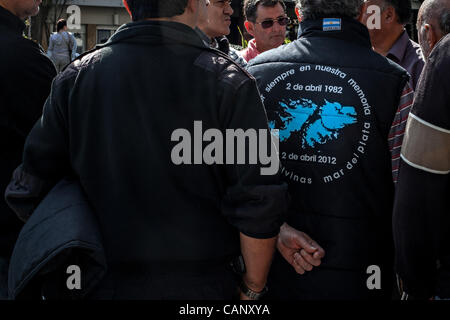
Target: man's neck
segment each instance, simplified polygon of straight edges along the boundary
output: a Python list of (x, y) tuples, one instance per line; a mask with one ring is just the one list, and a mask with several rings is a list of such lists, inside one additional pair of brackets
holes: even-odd
[(386, 33), (383, 38), (382, 41), (372, 43), (374, 50), (378, 53), (386, 57), (388, 53), (397, 40), (399, 39), (402, 34), (404, 30), (403, 26), (398, 26), (400, 27), (396, 28), (391, 32)]
[(180, 15), (168, 18), (164, 17), (165, 18), (149, 18), (145, 20), (154, 21), (165, 21), (176, 22), (184, 24), (194, 29), (196, 25), (196, 21), (194, 18), (184, 14), (182, 15)]
[(268, 49), (267, 49), (257, 41), (256, 40), (255, 38), (255, 44), (256, 50), (260, 53), (264, 52), (265, 51), (270, 50)]
[(0, 0), (0, 6), (4, 8), (4, 9), (17, 16), (16, 12), (13, 9), (10, 2), (7, 0)]

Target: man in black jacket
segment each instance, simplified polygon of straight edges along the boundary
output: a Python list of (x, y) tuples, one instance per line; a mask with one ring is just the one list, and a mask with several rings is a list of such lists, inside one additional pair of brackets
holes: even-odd
[(230, 33), (231, 15), (233, 14), (233, 10), (231, 6), (231, 1), (211, 0), (207, 10), (207, 16), (203, 19), (199, 19), (198, 28), (197, 30), (200, 36), (204, 41), (206, 45), (219, 50), (230, 56), (230, 58), (243, 67), (246, 67), (246, 62), (236, 49), (231, 47), (229, 42), (226, 36)]
[[(13, 1), (9, 0), (0, 0), (0, 135), (0, 189), (4, 191), (8, 184), (15, 168), (21, 163), (23, 147), (26, 137), (34, 124), (42, 114), (42, 108), (50, 90), (51, 81), (56, 74), (53, 64), (45, 55), (39, 45), (23, 37), (25, 26), (24, 20), (28, 17), (38, 14), (40, 1), (28, 0)], [(0, 264), (6, 267), (19, 231), (23, 223), (15, 216), (2, 197), (0, 201)], [(1, 291), (5, 287), (1, 283), (5, 273), (0, 271), (0, 297), (2, 296)]]
[[(93, 296), (97, 298), (184, 299), (231, 299), (237, 290), (237, 280), (228, 265), (241, 251), (247, 270), (242, 279), (242, 298), (257, 298), (263, 291), (283, 213), (286, 205), (287, 186), (279, 181), (277, 164), (269, 176), (259, 173), (267, 169), (260, 162), (256, 164), (228, 161), (234, 149), (220, 150), (220, 134), (239, 129), (268, 133), (267, 120), (254, 79), (220, 52), (206, 47), (193, 29), (200, 15), (206, 14), (206, 0), (126, 0), (126, 4), (134, 22), (121, 27), (107, 43), (78, 59), (56, 78), (42, 118), (30, 133), (25, 146), (23, 164), (15, 173), (6, 195), (9, 203), (23, 219), (27, 219), (35, 205), (53, 184), (66, 175), (75, 175), (79, 180), (97, 216), (108, 263), (108, 274)], [(213, 138), (218, 146), (213, 157), (210, 144), (202, 147)], [(242, 148), (237, 146), (238, 159)], [(226, 162), (218, 155), (226, 155)]]
[[(392, 212), (394, 189), (391, 173), (391, 164), (388, 138), (403, 90), (409, 79), (405, 70), (372, 50), (367, 28), (356, 20), (363, 4), (363, 0), (332, 0), (322, 1), (300, 0), (298, 4), (301, 33), (299, 39), (290, 44), (260, 55), (250, 63), (248, 69), (256, 78), (262, 94), (271, 127), (279, 130), (280, 144), (281, 174), (288, 183), (292, 201), (285, 224), (280, 233), (278, 248), (283, 257), (276, 256), (269, 278), (269, 284), (273, 298), (307, 299), (351, 299), (390, 298), (393, 276)], [(320, 266), (305, 255), (305, 250), (291, 245), (286, 239), (298, 230), (302, 230), (322, 246), (326, 254)]]
[(419, 12), (417, 24), (419, 39), (426, 61), (425, 67), (418, 86), (413, 107), (409, 116), (405, 138), (401, 153), (401, 163), (396, 195), (393, 220), (396, 255), (396, 269), (403, 284), (402, 289), (410, 298), (427, 299), (436, 296), (450, 300), (450, 202), (449, 198), (450, 188), (450, 86), (447, 73), (450, 68), (450, 3), (445, 0), (428, 0), (423, 2)]

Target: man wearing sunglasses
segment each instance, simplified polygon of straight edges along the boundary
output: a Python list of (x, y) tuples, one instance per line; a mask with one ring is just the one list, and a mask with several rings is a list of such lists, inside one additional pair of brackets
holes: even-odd
[(247, 62), (254, 58), (262, 52), (278, 47), (284, 43), (287, 23), (289, 23), (289, 19), (286, 15), (286, 7), (283, 1), (273, 0), (244, 0), (244, 13), (246, 18), (245, 25), (248, 32), (255, 38), (250, 40), (247, 48), (241, 51), (242, 55)]

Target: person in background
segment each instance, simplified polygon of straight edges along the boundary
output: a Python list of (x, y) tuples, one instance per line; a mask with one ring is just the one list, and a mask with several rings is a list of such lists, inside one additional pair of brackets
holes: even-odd
[[(368, 29), (357, 20), (362, 10), (363, 0), (297, 0), (301, 32), (297, 40), (260, 55), (249, 62), (247, 69), (257, 80), (271, 128), (279, 130), (280, 145), (281, 175), (288, 184), (292, 201), (278, 239), (278, 248), (268, 280), (270, 298), (277, 299), (320, 300), (391, 299), (394, 286), (392, 220), (394, 193), (389, 135), (396, 123), (395, 113), (404, 102), (402, 96), (413, 94), (408, 84), (409, 76), (402, 67), (372, 50)], [(293, 233), (305, 233), (324, 249), (312, 252), (294, 247), (287, 241)]]
[(200, 17), (197, 27), (200, 36), (204, 41), (206, 45), (212, 48), (217, 49), (230, 56), (230, 58), (243, 67), (246, 67), (246, 62), (242, 57), (238, 51), (231, 47), (229, 42), (226, 36), (230, 33), (231, 15), (233, 14), (233, 10), (231, 6), (231, 0), (209, 0), (209, 4), (207, 8), (207, 17)]
[(50, 37), (48, 49), (47, 53), (55, 65), (56, 68), (59, 74), (65, 66), (75, 59), (77, 55), (76, 50), (77, 46), (75, 37), (67, 31), (67, 22), (64, 18), (57, 21), (57, 32), (52, 34)]
[[(26, 136), (42, 114), (42, 108), (50, 92), (51, 82), (56, 75), (56, 71), (52, 63), (46, 56), (42, 48), (33, 41), (27, 39), (22, 35), (25, 28), (25, 21), (28, 17), (37, 15), (41, 1), (19, 0), (0, 0), (0, 102), (0, 188), (3, 192), (7, 186), (14, 170), (22, 162), (22, 153)], [(10, 257), (19, 232), (23, 224), (6, 204), (2, 196), (0, 202), (0, 299), (6, 298), (7, 280), (7, 274)]]
[[(194, 30), (200, 17), (206, 14), (208, 0), (125, 0), (125, 5), (134, 21), (123, 26), (101, 47), (75, 60), (53, 82), (51, 95), (45, 104), (43, 116), (30, 133), (24, 148), (23, 164), (17, 168), (6, 192), (6, 199), (22, 220), (28, 220), (34, 208), (60, 179), (68, 175), (78, 179), (95, 212), (104, 246), (108, 271), (102, 283), (89, 295), (105, 299), (180, 299), (232, 299), (241, 288), (241, 299), (254, 299), (263, 294), (282, 219), (287, 206), (287, 185), (280, 180), (277, 161), (272, 175), (261, 175), (262, 164), (191, 164), (187, 149), (180, 150), (178, 141), (186, 142), (184, 133), (197, 136), (196, 120), (204, 126), (224, 133), (228, 129), (269, 131), (266, 114), (254, 79), (222, 53), (207, 48)], [(229, 266), (241, 254), (247, 271), (237, 276)], [(238, 152), (248, 154), (251, 146), (238, 148)], [(178, 163), (181, 152), (184, 160)]]
[[(366, 0), (360, 19), (360, 21), (368, 27), (373, 49), (380, 54), (389, 58), (407, 70), (411, 77), (410, 82), (411, 87), (415, 90), (424, 65), (424, 61), (419, 44), (410, 39), (407, 32), (404, 27), (411, 19), (411, 0)], [(380, 17), (380, 29), (370, 25), (375, 20), (370, 18), (375, 14), (368, 8), (373, 5), (378, 6), (381, 12)]]
[(429, 299), (434, 297), (442, 299), (450, 299), (450, 127), (450, 83), (449, 79), (450, 61), (450, 0), (427, 0), (422, 3), (418, 15), (417, 26), (420, 45), (426, 61), (422, 76), (418, 85), (413, 106), (409, 116), (406, 133), (401, 151), (401, 162), (394, 209), (393, 224), (396, 255), (396, 271), (400, 278), (405, 299)]
[[(414, 97), (414, 90), (421, 74), (424, 63), (422, 54), (419, 45), (410, 39), (404, 27), (411, 17), (411, 5), (410, 0), (365, 0), (364, 5), (359, 18), (359, 21), (368, 27), (371, 42), (374, 50), (378, 53), (388, 58), (403, 67), (410, 74), (409, 85), (402, 95), (401, 104), (398, 109), (389, 136), (389, 145), (392, 157), (392, 174), (394, 183), (397, 182), (398, 171), (400, 158), (400, 153), (407, 120)], [(370, 7), (376, 5), (380, 10), (380, 29), (371, 25), (373, 13)]]
[(244, 59), (248, 62), (261, 53), (280, 46), (284, 43), (286, 34), (286, 27), (289, 22), (289, 19), (286, 14), (286, 4), (281, 0), (245, 0), (243, 6), (246, 20), (244, 24), (248, 33), (254, 37), (248, 43), (248, 47), (244, 49), (240, 52)]

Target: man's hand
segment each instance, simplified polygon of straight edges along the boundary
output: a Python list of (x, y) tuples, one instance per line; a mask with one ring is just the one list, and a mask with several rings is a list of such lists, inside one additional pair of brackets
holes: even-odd
[(277, 242), (277, 248), (286, 261), (293, 266), (297, 273), (302, 274), (313, 269), (313, 266), (317, 267), (321, 264), (321, 260), (325, 255), (325, 251), (313, 240), (306, 234), (295, 229), (284, 223), (281, 227), (279, 236)]

